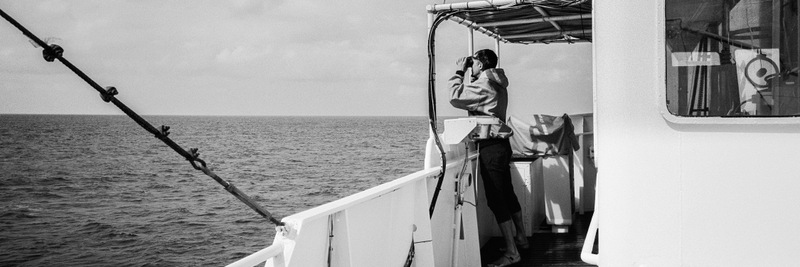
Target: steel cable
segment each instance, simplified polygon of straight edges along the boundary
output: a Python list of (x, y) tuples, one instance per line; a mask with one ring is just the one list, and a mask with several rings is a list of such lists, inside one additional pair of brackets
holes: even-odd
[(273, 217), (271, 213), (253, 201), (250, 197), (230, 183), (220, 177), (207, 168), (205, 161), (199, 158), (198, 149), (194, 148), (187, 151), (168, 137), (169, 126), (163, 126), (159, 129), (155, 127), (128, 107), (115, 97), (117, 93), (116, 88), (112, 87), (103, 88), (79, 69), (63, 57), (63, 48), (55, 44), (51, 45), (48, 44), (36, 36), (2, 10), (0, 8), (0, 15), (6, 20), (22, 32), (26, 36), (38, 45), (43, 48), (43, 55), (46, 61), (51, 62), (57, 59), (63, 64), (86, 82), (93, 88), (100, 93), (102, 100), (106, 102), (111, 102), (143, 128), (149, 132), (191, 163), (195, 170), (199, 170), (212, 178), (225, 188), (226, 190), (259, 214), (277, 226), (283, 225), (283, 222)]

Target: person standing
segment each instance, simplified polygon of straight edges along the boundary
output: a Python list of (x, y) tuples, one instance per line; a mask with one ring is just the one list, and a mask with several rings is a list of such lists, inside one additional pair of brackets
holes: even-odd
[[(478, 141), (480, 173), (484, 184), (487, 203), (499, 225), (506, 247), (503, 257), (493, 262), (488, 266), (506, 266), (521, 261), (520, 249), (526, 249), (528, 245), (521, 216), (521, 208), (513, 189), (511, 181), (510, 163), (512, 154), (511, 146), (508, 139), (499, 138)], [(458, 67), (454, 76), (449, 79), (450, 104), (456, 108), (467, 110), (470, 116), (493, 116), (505, 122), (508, 102), (508, 80), (503, 69), (497, 68), (497, 56), (491, 49), (484, 49), (476, 52), (473, 56), (460, 58), (456, 63)], [(468, 68), (472, 69), (470, 76), (472, 82), (467, 84), (463, 83)]]

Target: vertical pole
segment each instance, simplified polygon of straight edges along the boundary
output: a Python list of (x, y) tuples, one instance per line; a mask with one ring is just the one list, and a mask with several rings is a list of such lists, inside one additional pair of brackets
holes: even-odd
[[(719, 85), (719, 70), (716, 68), (709, 68), (708, 84), (707, 93), (707, 111), (706, 115), (709, 116), (713, 114), (719, 114), (713, 111), (712, 111), (711, 107), (717, 107), (716, 103), (718, 100), (711, 96), (719, 96), (717, 89)], [(709, 51), (711, 51), (721, 55), (722, 46), (722, 42), (710, 42), (709, 47)], [(712, 32), (721, 36), (724, 36), (721, 31), (722, 23), (721, 23), (714, 26)], [(720, 68), (725, 64), (721, 63)]]
[(691, 106), (687, 107), (688, 105), (688, 100), (689, 88), (688, 90), (689, 82), (689, 66), (678, 67), (678, 107), (676, 111), (679, 115), (688, 115), (691, 113), (683, 113), (683, 110), (687, 109), (691, 109)]
[[(468, 55), (470, 56), (474, 55), (475, 51), (474, 46), (474, 30), (471, 28), (469, 28), (468, 33)], [(467, 77), (471, 77), (472, 72), (471, 67), (465, 74), (464, 84), (468, 84), (472, 83), (472, 79)]]
[(500, 41), (499, 39), (495, 39), (495, 52), (498, 58), (497, 66), (495, 67), (499, 68), (500, 66), (500, 60), (499, 62), (500, 54)]
[(475, 51), (474, 50), (474, 30), (470, 28), (468, 31), (468, 51), (469, 55), (473, 55)]
[[(698, 81), (700, 76), (700, 72), (701, 66), (697, 64), (694, 69), (693, 75), (693, 79), (691, 95), (691, 100), (688, 107), (686, 115), (691, 116), (692, 116), (695, 110), (695, 106), (696, 98), (698, 95), (698, 89), (699, 85)], [(702, 40), (700, 46), (701, 48), (702, 46)]]
[[(777, 56), (780, 57), (781, 52), (786, 49), (780, 47), (782, 34), (786, 29), (781, 29), (782, 22), (781, 24), (783, 14), (781, 10), (782, 0), (773, 0), (772, 5), (772, 43), (771, 47), (780, 48)], [(769, 83), (772, 90), (772, 114), (768, 115), (781, 115), (780, 105), (781, 91), (781, 86), (783, 83), (783, 79), (781, 76), (777, 76)], [(779, 73), (784, 70), (776, 70)]]
[(569, 152), (568, 157), (568, 176), (570, 188), (569, 187), (570, 193), (570, 219), (574, 218), (575, 212), (575, 196), (574, 189), (575, 191), (574, 180), (574, 152), (571, 144), (568, 147)]

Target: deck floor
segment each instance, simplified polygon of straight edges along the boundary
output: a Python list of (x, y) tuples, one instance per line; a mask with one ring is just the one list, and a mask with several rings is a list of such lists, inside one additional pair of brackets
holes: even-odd
[[(586, 213), (582, 215), (576, 214), (574, 223), (570, 228), (568, 233), (551, 233), (549, 225), (537, 231), (529, 239), (530, 249), (521, 252), (522, 256), (522, 260), (518, 263), (510, 266), (595, 266), (583, 262), (580, 258), (580, 254), (588, 227), (591, 219), (592, 213)], [(503, 240), (499, 237), (494, 237), (481, 249), (482, 267), (499, 258), (503, 253), (498, 249), (503, 246)], [(597, 253), (597, 244), (595, 240), (594, 253)]]

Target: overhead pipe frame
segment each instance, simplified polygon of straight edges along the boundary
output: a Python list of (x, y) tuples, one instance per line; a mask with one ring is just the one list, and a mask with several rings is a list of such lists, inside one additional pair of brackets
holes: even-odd
[(591, 19), (593, 14), (589, 14), (567, 15), (565, 16), (547, 17), (531, 19), (525, 19), (505, 21), (499, 22), (479, 23), (478, 26), (483, 27), (505, 26), (510, 25), (524, 24), (544, 22), (552, 22), (565, 21), (587, 19)]

